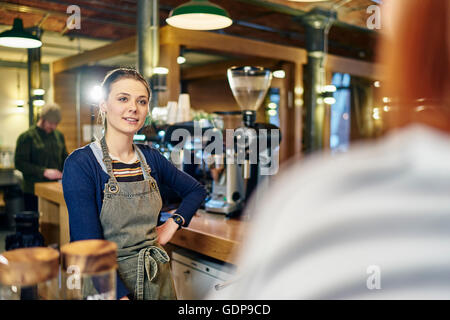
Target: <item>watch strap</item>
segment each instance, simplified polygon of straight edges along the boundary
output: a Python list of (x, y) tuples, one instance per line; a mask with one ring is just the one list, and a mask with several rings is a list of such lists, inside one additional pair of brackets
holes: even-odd
[(185, 222), (184, 217), (180, 216), (182, 215), (177, 214), (173, 214), (171, 218), (179, 225), (179, 228), (177, 229), (181, 229), (182, 225), (183, 226)]

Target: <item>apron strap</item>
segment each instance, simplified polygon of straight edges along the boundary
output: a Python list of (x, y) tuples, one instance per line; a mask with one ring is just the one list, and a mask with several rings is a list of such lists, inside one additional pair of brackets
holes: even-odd
[(147, 163), (145, 157), (140, 149), (137, 145), (134, 145), (134, 147), (136, 151), (140, 161), (144, 176), (147, 180), (151, 179), (151, 169), (149, 165)]
[(112, 162), (112, 160), (109, 154), (108, 148), (106, 143), (105, 136), (103, 136), (100, 142), (102, 150), (103, 159), (103, 163), (105, 164), (107, 171), (107, 172), (110, 177), (108, 184), (109, 191), (112, 193), (118, 193), (119, 191), (119, 186), (117, 181), (113, 173)]
[(137, 278), (136, 282), (135, 291), (134, 295), (137, 300), (143, 300), (144, 296), (144, 287), (145, 273), (150, 281), (152, 281), (156, 276), (158, 272), (158, 267), (157, 262), (166, 263), (170, 261), (170, 259), (166, 252), (162, 249), (156, 246), (150, 246), (140, 250), (138, 254)]
[(106, 167), (107, 171), (107, 172), (113, 180), (116, 180), (113, 173), (112, 164), (112, 160), (109, 154), (108, 148), (106, 142), (105, 137), (104, 135), (100, 141), (102, 152), (103, 157), (103, 161)]

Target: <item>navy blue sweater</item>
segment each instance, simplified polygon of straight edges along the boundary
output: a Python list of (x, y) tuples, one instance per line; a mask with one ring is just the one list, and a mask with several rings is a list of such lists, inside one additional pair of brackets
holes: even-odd
[[(69, 217), (70, 237), (71, 241), (90, 239), (104, 239), (100, 218), (100, 214), (102, 207), (104, 186), (109, 181), (109, 175), (102, 169), (90, 147), (88, 145), (74, 151), (65, 161), (62, 182), (65, 201), (68, 209)], [(186, 227), (206, 196), (205, 188), (189, 175), (179, 170), (155, 149), (143, 145), (139, 145), (151, 170), (151, 174), (160, 188), (162, 184), (174, 191), (183, 199), (176, 212), (184, 217)], [(129, 293), (121, 280), (117, 276), (117, 298), (121, 298)]]

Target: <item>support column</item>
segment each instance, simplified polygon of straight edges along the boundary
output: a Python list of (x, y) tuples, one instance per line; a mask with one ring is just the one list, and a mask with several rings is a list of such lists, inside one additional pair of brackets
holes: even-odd
[[(159, 59), (159, 0), (138, 0), (137, 21), (137, 49), (138, 57), (137, 66), (138, 70), (146, 79), (151, 84), (152, 82), (152, 77), (154, 73), (154, 68), (158, 67)], [(157, 91), (154, 90), (152, 85), (152, 97), (150, 107), (152, 109), (158, 105), (158, 96)]]
[(306, 35), (306, 48), (308, 52), (308, 61), (305, 70), (304, 84), (305, 83), (304, 99), (306, 115), (305, 115), (304, 138), (304, 148), (306, 154), (323, 149), (323, 136), (324, 122), (325, 106), (321, 97), (322, 89), (325, 84), (325, 77), (324, 60), (327, 52), (328, 32), (331, 25), (336, 18), (336, 12), (332, 11), (327, 11), (319, 8), (315, 8), (302, 17), (302, 22), (305, 27)]

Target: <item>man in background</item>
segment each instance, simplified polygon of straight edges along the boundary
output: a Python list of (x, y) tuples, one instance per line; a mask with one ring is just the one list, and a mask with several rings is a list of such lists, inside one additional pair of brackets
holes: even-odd
[(42, 108), (37, 124), (32, 126), (18, 137), (15, 153), (15, 168), (23, 173), (23, 187), (25, 206), (26, 211), (38, 211), (38, 202), (37, 198), (34, 194), (34, 186), (36, 182), (47, 182), (61, 179), (64, 161), (68, 155), (63, 134), (56, 129), (61, 119), (61, 114), (60, 107), (55, 104), (49, 104)]

